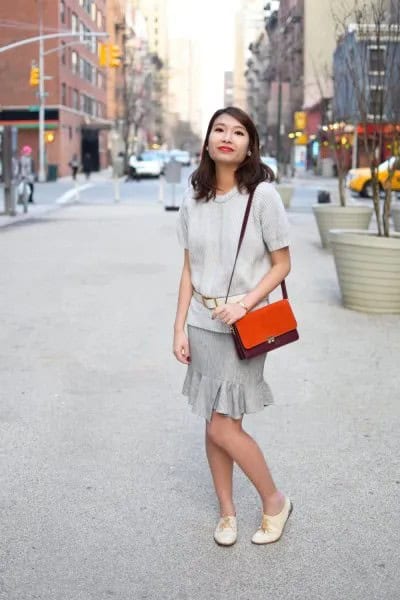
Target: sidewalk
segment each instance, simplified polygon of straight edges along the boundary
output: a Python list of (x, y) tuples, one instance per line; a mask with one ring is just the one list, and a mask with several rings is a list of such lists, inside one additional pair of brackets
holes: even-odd
[(400, 427), (399, 316), (371, 315), (345, 310), (341, 304), (332, 255), (321, 248), (313, 214), (289, 212), (293, 268), (286, 283), (298, 324), (300, 340), (268, 355), (264, 374), (274, 392), (275, 405), (245, 418), (244, 427), (255, 437), (267, 459), (278, 486), (291, 497), (295, 508), (281, 542), (260, 548), (249, 543), (260, 518), (259, 498), (245, 477), (235, 468), (234, 487), (239, 523), (239, 541), (231, 548), (218, 548), (211, 537), (219, 514), (204, 451), (204, 421), (193, 415), (180, 391), (186, 369), (171, 356), (172, 330), (183, 253), (176, 240), (176, 213), (164, 211), (160, 205), (76, 205), (42, 220), (41, 227), (10, 228), (0, 239), (7, 266), (0, 270), (0, 310), (3, 319), (0, 335), (2, 441), (3, 469), (0, 503), (3, 509), (1, 597), (13, 600), (32, 598), (70, 600), (267, 600), (398, 600), (400, 583), (399, 545)]
[[(30, 220), (39, 219), (66, 204), (73, 203), (80, 192), (91, 187), (95, 184), (111, 178), (111, 169), (106, 169), (96, 173), (91, 174), (90, 179), (87, 181), (83, 174), (79, 174), (76, 182), (74, 182), (71, 176), (60, 177), (55, 181), (41, 183), (35, 182), (34, 199), (34, 204), (28, 204), (28, 212), (24, 214), (22, 205), (17, 205), (17, 214), (13, 217), (0, 212), (0, 228)], [(0, 200), (2, 207), (4, 206), (3, 193), (3, 185), (0, 183)]]

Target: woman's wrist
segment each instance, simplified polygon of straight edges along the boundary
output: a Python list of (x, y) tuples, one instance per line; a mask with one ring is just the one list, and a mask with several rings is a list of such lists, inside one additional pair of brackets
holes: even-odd
[(249, 307), (247, 303), (242, 300), (243, 301), (239, 301), (238, 304), (246, 311), (246, 315), (249, 311)]

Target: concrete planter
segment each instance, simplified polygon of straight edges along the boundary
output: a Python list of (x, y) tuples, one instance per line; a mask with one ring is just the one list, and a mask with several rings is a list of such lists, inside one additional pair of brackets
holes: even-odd
[(400, 232), (400, 202), (394, 202), (392, 206), (392, 219), (393, 217), (394, 228), (396, 232)]
[(363, 229), (367, 230), (369, 226), (373, 212), (373, 208), (360, 205), (352, 205), (343, 207), (338, 205), (330, 204), (317, 204), (312, 207), (314, 215), (316, 219), (322, 245), (325, 248), (330, 247), (329, 231), (332, 229)]
[(354, 310), (373, 313), (395, 313), (400, 314), (400, 234), (396, 233), (390, 238), (378, 237), (376, 233), (359, 230), (332, 230), (329, 234), (344, 306)]
[(281, 197), (283, 204), (286, 209), (290, 207), (293, 194), (293, 186), (285, 185), (276, 185), (276, 188)]

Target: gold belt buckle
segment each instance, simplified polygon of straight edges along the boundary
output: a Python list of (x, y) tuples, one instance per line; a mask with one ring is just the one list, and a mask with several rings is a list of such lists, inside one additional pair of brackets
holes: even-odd
[[(211, 310), (215, 308), (217, 308), (218, 304), (217, 303), (216, 298), (211, 297), (207, 297), (202, 295), (202, 297), (203, 305), (207, 308)], [(211, 300), (214, 302), (214, 306), (210, 308), (211, 307), (207, 306), (206, 301), (209, 301), (207, 300)]]

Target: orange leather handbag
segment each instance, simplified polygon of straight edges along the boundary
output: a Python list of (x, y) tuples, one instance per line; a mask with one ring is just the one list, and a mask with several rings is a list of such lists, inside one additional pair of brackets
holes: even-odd
[[(289, 302), (284, 279), (281, 284), (283, 299), (267, 305), (261, 308), (248, 313), (232, 325), (231, 329), (237, 352), (240, 359), (248, 359), (263, 354), (299, 339), (296, 320)], [(228, 298), (239, 252), (244, 236), (251, 207), (254, 191), (250, 193), (241, 229), (237, 251), (226, 297)]]

